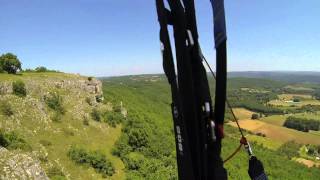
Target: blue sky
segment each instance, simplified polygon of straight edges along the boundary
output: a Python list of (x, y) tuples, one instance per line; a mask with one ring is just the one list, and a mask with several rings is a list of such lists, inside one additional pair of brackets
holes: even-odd
[[(52, 69), (57, 69), (62, 71), (97, 76), (105, 76), (150, 73), (163, 73), (160, 53), (158, 32), (159, 28), (156, 15), (154, 0), (0, 0), (0, 53), (11, 52), (16, 53), (23, 63), (23, 68), (32, 68), (42, 65)], [(229, 55), (228, 70), (233, 71), (276, 70), (290, 70), (319, 71), (320, 67), (320, 0), (243, 0), (239, 1), (231, 0), (225, 0), (226, 8)], [(196, 0), (196, 5), (200, 39), (203, 51), (210, 63), (214, 66), (214, 54), (212, 14), (209, 0)]]

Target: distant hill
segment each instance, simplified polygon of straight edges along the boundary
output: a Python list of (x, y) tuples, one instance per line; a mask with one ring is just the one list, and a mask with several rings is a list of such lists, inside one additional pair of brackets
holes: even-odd
[[(228, 72), (228, 77), (230, 78), (241, 77), (250, 78), (267, 79), (279, 81), (283, 81), (289, 83), (320, 83), (320, 72), (306, 71), (231, 71), (233, 72)], [(117, 79), (121, 78), (138, 77), (146, 77), (157, 76), (162, 78), (166, 78), (164, 74), (143, 74), (139, 75), (127, 75), (123, 76), (105, 77), (98, 77), (98, 79), (104, 79), (113, 78)], [(211, 73), (208, 72), (208, 76), (211, 77)]]
[(305, 82), (314, 83), (320, 83), (320, 72), (304, 71), (245, 71), (241, 72), (229, 72), (228, 75), (230, 77), (238, 77), (257, 78), (264, 78), (273, 80), (284, 81), (292, 83), (307, 83)]

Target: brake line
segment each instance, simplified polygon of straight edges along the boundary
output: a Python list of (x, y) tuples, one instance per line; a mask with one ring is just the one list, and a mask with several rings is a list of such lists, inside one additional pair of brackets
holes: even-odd
[[(226, 97), (226, 103), (231, 112), (233, 118), (236, 123), (236, 124), (241, 135), (240, 144), (236, 150), (224, 160), (224, 164), (225, 163), (234, 157), (240, 150), (243, 145), (247, 151), (247, 152), (250, 157), (253, 156), (253, 152), (251, 148), (250, 143), (249, 143), (244, 135), (243, 131), (235, 114), (232, 108), (230, 101)], [(210, 65), (200, 50), (200, 54), (203, 60), (206, 64), (215, 80), (216, 80), (216, 76), (212, 69)]]

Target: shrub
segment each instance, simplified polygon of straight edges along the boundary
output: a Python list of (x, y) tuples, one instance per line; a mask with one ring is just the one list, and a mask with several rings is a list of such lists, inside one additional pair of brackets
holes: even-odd
[(109, 161), (107, 161), (106, 156), (102, 153), (98, 151), (95, 151), (88, 153), (88, 158), (90, 165), (100, 173), (104, 174), (102, 175), (112, 176), (115, 172), (115, 170), (111, 162)]
[(144, 161), (144, 156), (142, 154), (138, 153), (129, 153), (126, 157), (125, 155), (124, 161), (126, 168), (130, 170), (139, 170), (141, 167)]
[(27, 151), (29, 151), (31, 150), (31, 146), (28, 144), (27, 143), (19, 134), (14, 131), (8, 132), (0, 131), (0, 146), (2, 146), (8, 149), (19, 149)]
[(121, 113), (121, 109), (122, 109), (120, 105), (118, 105), (114, 107), (113, 111), (119, 113)]
[(251, 119), (254, 120), (259, 119), (259, 115), (254, 113), (253, 115), (252, 113)]
[(88, 77), (88, 81), (92, 81), (93, 77)]
[(65, 114), (65, 110), (63, 106), (63, 100), (62, 98), (59, 94), (55, 93), (50, 93), (50, 95), (45, 97), (45, 101), (48, 107), (54, 110), (58, 113), (61, 114)]
[(2, 101), (4, 102), (0, 102), (0, 109), (3, 115), (8, 116), (12, 116), (14, 113), (12, 106), (6, 101)]
[(25, 97), (27, 93), (26, 91), (25, 84), (23, 81), (17, 81), (13, 82), (12, 86), (13, 90), (13, 94), (14, 94), (21, 97)]
[(85, 149), (79, 148), (74, 146), (73, 145), (69, 151), (68, 150), (68, 155), (71, 159), (77, 163), (87, 163), (87, 151), (86, 153)]
[(21, 70), (21, 63), (17, 56), (11, 53), (7, 53), (0, 56), (0, 65), (1, 69), (9, 73), (10, 74), (16, 74), (18, 70)]
[(122, 123), (122, 122), (124, 118), (122, 114), (120, 113), (111, 112), (107, 112), (104, 114), (104, 118), (105, 122), (107, 122), (110, 126), (115, 127), (119, 124)]
[(4, 147), (8, 147), (10, 143), (6, 136), (5, 137), (5, 133), (2, 131), (0, 131), (0, 146)]
[(260, 132), (256, 133), (257, 136), (266, 137), (266, 135)]
[(96, 171), (100, 173), (104, 176), (112, 176), (115, 172), (115, 170), (112, 164), (109, 160), (107, 160), (105, 155), (102, 152), (98, 151), (86, 151), (85, 149), (73, 146), (72, 146), (70, 150), (68, 152), (68, 156), (69, 156), (71, 160), (75, 161), (76, 163), (83, 164), (87, 164), (94, 168)]
[(126, 134), (122, 134), (124, 135), (121, 135), (119, 139), (116, 142), (113, 149), (112, 150), (112, 154), (119, 157), (124, 158), (128, 153), (132, 151), (131, 145), (130, 147), (128, 144), (128, 136)]
[(136, 128), (132, 128), (134, 129), (130, 129), (128, 133), (128, 142), (130, 146), (134, 149), (141, 149), (142, 147), (146, 147), (148, 144), (148, 136), (145, 130), (144, 129)]
[(93, 120), (100, 122), (101, 120), (101, 115), (99, 111), (95, 108), (94, 108), (91, 113), (90, 113)]
[(300, 102), (300, 99), (299, 98), (295, 98), (294, 97), (293, 102)]
[(289, 159), (293, 158), (294, 157), (298, 157), (299, 155), (298, 150), (300, 149), (300, 145), (294, 142), (294, 141), (290, 141), (280, 146), (280, 148), (278, 148), (277, 152), (282, 155), (288, 158)]

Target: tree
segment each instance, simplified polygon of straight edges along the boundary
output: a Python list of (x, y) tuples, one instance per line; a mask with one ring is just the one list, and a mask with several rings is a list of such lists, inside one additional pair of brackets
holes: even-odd
[(259, 119), (259, 115), (254, 113), (254, 115), (253, 113), (251, 119), (254, 120)]
[(21, 63), (17, 56), (11, 53), (7, 53), (0, 56), (0, 69), (2, 69), (10, 74), (16, 74), (18, 70), (22, 71), (21, 67)]
[(35, 71), (38, 72), (47, 72), (48, 70), (46, 67), (42, 66), (35, 68)]
[(299, 98), (295, 98), (294, 97), (293, 102), (300, 102), (300, 99)]

